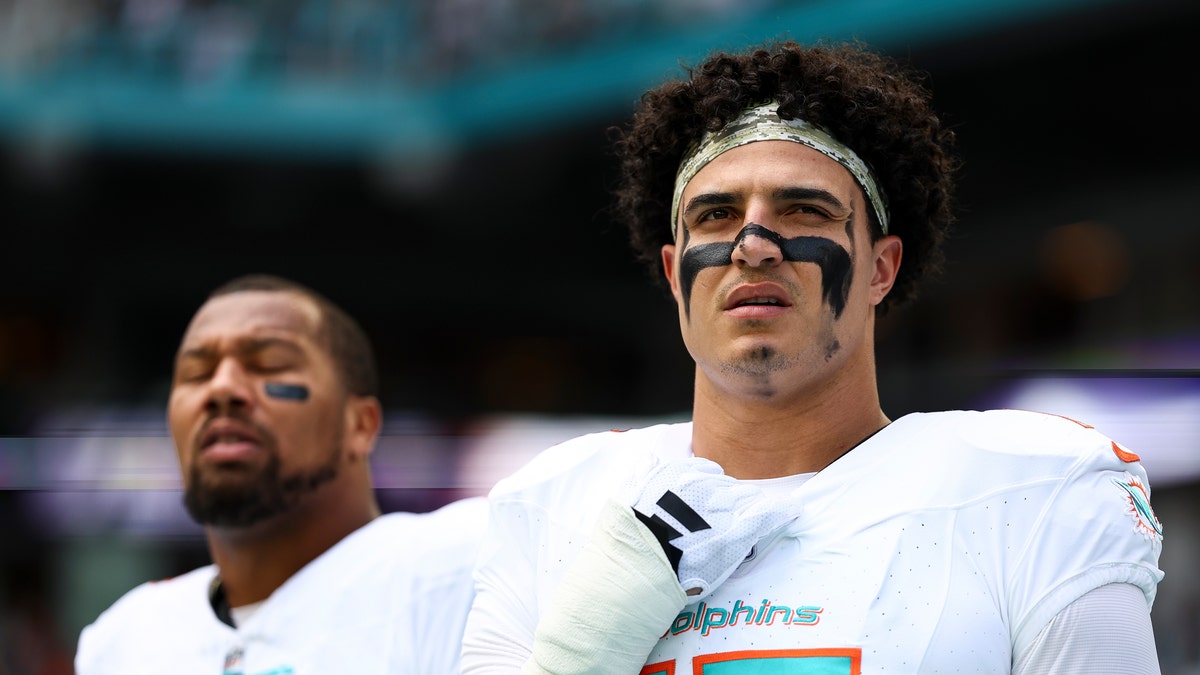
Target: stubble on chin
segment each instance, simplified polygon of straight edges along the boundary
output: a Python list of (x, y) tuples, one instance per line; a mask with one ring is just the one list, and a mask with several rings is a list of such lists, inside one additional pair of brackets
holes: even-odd
[(203, 525), (223, 527), (247, 527), (286, 512), (295, 506), (305, 496), (337, 478), (341, 454), (334, 450), (323, 465), (304, 471), (282, 476), (279, 458), (273, 453), (265, 465), (252, 474), (240, 476), (221, 476), (218, 469), (213, 476), (196, 465), (192, 465), (183, 500), (186, 509), (195, 522)]
[(775, 382), (775, 375), (789, 368), (791, 360), (774, 346), (767, 344), (758, 344), (722, 364), (721, 369), (727, 375), (742, 380), (748, 384), (748, 392), (757, 399), (768, 400), (774, 398), (778, 392)]

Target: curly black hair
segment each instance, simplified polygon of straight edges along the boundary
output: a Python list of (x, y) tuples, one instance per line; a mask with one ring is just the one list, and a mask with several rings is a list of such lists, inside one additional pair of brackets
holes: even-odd
[[(890, 206), (889, 234), (899, 235), (904, 245), (903, 261), (894, 288), (877, 309), (881, 312), (914, 298), (917, 282), (940, 271), (943, 260), (941, 245), (953, 220), (953, 188), (958, 165), (954, 133), (945, 127), (932, 109), (922, 73), (855, 42), (806, 46), (791, 41), (768, 44), (742, 53), (717, 52), (697, 66), (687, 69), (687, 78), (670, 82), (642, 94), (640, 105), (626, 129), (617, 129), (613, 148), (620, 164), (613, 215), (629, 227), (630, 241), (639, 259), (648, 265), (653, 276), (662, 281), (660, 247), (672, 242), (670, 209), (676, 171), (690, 144), (708, 131), (716, 131), (749, 107), (773, 100), (779, 102), (779, 115), (786, 119), (802, 118), (823, 128), (852, 149), (870, 166)], [(873, 238), (883, 236), (872, 216)]]

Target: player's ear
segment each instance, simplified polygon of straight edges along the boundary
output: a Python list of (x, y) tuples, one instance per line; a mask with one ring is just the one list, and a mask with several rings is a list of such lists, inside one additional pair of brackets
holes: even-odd
[(872, 246), (874, 266), (872, 278), (870, 300), (872, 305), (878, 305), (890, 291), (896, 281), (901, 262), (903, 246), (899, 236), (892, 235), (881, 238)]
[(347, 451), (352, 460), (365, 460), (372, 451), (381, 429), (382, 421), (381, 405), (376, 397), (370, 396), (358, 396), (350, 395), (345, 406), (345, 427)]
[(673, 296), (679, 298), (677, 277), (674, 263), (676, 250), (675, 244), (668, 244), (663, 246), (660, 253), (661, 259), (662, 272), (667, 281)]

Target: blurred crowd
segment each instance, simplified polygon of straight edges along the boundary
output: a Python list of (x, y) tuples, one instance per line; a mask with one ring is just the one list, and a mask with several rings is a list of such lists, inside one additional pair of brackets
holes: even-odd
[(663, 31), (768, 6), (781, 0), (422, 0), (400, 3), (377, 0), (316, 0), (247, 2), (236, 0), (3, 0), (0, 4), (0, 74), (10, 77), (100, 69), (188, 84), (240, 78), (295, 79), (383, 83), (400, 80), (413, 83), (465, 74), (475, 69), (501, 66), (598, 42), (635, 36), (640, 31)]

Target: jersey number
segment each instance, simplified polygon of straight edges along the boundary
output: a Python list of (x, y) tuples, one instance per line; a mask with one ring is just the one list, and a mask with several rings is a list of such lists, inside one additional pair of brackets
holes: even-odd
[[(766, 650), (751, 650), (702, 655), (692, 659), (692, 675), (860, 675), (861, 650), (857, 648), (840, 649)], [(640, 671), (640, 675), (676, 675), (676, 661), (665, 661), (647, 665)]]

